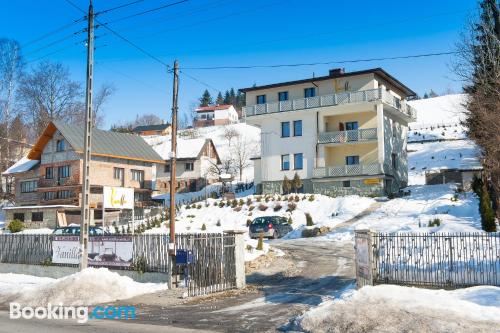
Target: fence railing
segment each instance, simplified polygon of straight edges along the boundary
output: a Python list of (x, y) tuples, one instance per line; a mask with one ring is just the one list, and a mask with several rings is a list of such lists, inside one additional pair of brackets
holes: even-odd
[(363, 129), (342, 131), (324, 132), (320, 132), (318, 138), (318, 144), (333, 143), (351, 143), (368, 141), (377, 140), (377, 128), (369, 128), (367, 129)]
[(339, 177), (344, 176), (367, 175), (374, 175), (379, 174), (384, 172), (383, 165), (376, 163), (374, 164), (366, 164), (346, 165), (330, 166), (322, 168), (315, 168), (313, 171), (313, 177), (319, 178), (326, 177)]
[[(452, 288), (481, 285), (493, 285), (500, 286), (500, 234), (492, 233), (418, 234), (397, 234), (371, 233), (369, 238), (371, 275), (373, 284), (384, 284), (384, 283), (445, 288)], [(356, 238), (362, 237), (362, 233), (356, 232)]]

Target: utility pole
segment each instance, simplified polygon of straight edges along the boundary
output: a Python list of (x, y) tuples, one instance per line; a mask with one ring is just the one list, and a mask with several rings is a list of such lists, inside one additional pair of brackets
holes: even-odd
[[(171, 146), (170, 171), (170, 225), (169, 254), (175, 259), (175, 212), (176, 203), (175, 199), (176, 189), (176, 164), (177, 134), (177, 123), (178, 101), (178, 61), (175, 59), (173, 73), (173, 91), (172, 112), (172, 116), (171, 123), (172, 121)], [(169, 261), (173, 263), (173, 260)]]
[(88, 248), (90, 216), (89, 197), (90, 199), (90, 172), (91, 150), (92, 122), (92, 98), (93, 76), (94, 37), (94, 16), (92, 0), (90, 0), (88, 16), (88, 26), (87, 31), (88, 35), (87, 42), (87, 77), (86, 82), (85, 121), (83, 174), (82, 197), (81, 202), (82, 206), (81, 213), (80, 243), (81, 249), (81, 256), (80, 269), (82, 270), (88, 267)]

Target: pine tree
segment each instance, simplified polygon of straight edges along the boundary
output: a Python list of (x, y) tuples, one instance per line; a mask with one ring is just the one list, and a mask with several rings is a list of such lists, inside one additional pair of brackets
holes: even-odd
[(216, 104), (221, 105), (221, 104), (225, 104), (224, 101), (224, 99), (221, 92), (219, 92), (216, 99)]
[(230, 94), (228, 90), (226, 90), (224, 97), (224, 104), (230, 104)]
[(231, 88), (229, 93), (230, 97), (230, 103), (228, 104), (235, 105), (236, 105), (236, 96), (234, 88)]
[(202, 96), (199, 100), (200, 104), (198, 105), (201, 107), (208, 106), (214, 103), (211, 96), (208, 90), (205, 90)]
[(292, 181), (292, 187), (294, 190), (294, 192), (297, 192), (302, 186), (302, 181), (298, 173), (295, 173), (294, 177)]
[(285, 174), (282, 185), (283, 192), (284, 194), (288, 194), (290, 192), (291, 188), (291, 182)]

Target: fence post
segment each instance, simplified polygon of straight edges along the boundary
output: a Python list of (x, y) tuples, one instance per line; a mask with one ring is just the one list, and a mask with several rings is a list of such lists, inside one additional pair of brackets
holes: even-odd
[(230, 230), (228, 231), (224, 231), (225, 233), (230, 235), (234, 235), (235, 239), (234, 253), (235, 263), (235, 285), (237, 289), (241, 289), (246, 287), (245, 264), (245, 246), (244, 235), (245, 231), (241, 230)]
[(356, 277), (356, 281), (357, 289), (367, 285), (373, 285), (373, 241), (372, 237), (373, 233), (369, 230), (355, 230), (355, 259)]

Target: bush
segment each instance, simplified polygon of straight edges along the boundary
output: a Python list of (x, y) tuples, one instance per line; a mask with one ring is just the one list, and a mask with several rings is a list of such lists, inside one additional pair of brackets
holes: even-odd
[(263, 238), (264, 236), (262, 232), (259, 235), (258, 243), (257, 244), (256, 249), (262, 251), (264, 248)]
[(287, 211), (289, 212), (293, 212), (296, 208), (296, 204), (294, 202), (290, 202), (288, 203), (288, 207)]
[(268, 203), (270, 199), (269, 196), (266, 196), (265, 198), (265, 202)]
[(289, 215), (287, 222), (289, 225), (292, 225), (293, 223), (292, 217), (290, 216)]
[(313, 226), (314, 224), (312, 217), (309, 213), (305, 213), (306, 221), (306, 225), (309, 226)]
[(251, 219), (247, 219), (246, 224), (247, 227), (249, 227), (252, 221)]
[(479, 210), (481, 217), (481, 221), (482, 229), (487, 232), (496, 232), (495, 213), (492, 207), (491, 200), (489, 194), (488, 189), (485, 183), (478, 177), (474, 177), (472, 184), (473, 191), (478, 195), (480, 201)]
[(244, 200), (240, 198), (238, 202), (238, 204), (239, 206), (243, 206), (244, 204)]
[(249, 243), (246, 247), (246, 250), (249, 252), (253, 252), (253, 248), (254, 249)]
[(238, 201), (235, 199), (234, 198), (231, 202), (231, 207), (233, 208), (237, 206), (238, 205)]
[(264, 204), (260, 204), (258, 208), (260, 211), (266, 211), (268, 207), (266, 207), (268, 206)]
[(185, 209), (190, 209), (191, 207), (188, 203), (185, 207)]
[(438, 218), (434, 218), (433, 220), (429, 220), (428, 227), (436, 227), (441, 225), (441, 220)]
[(281, 210), (282, 208), (281, 204), (279, 202), (273, 207), (275, 208), (273, 208), (275, 212), (277, 212)]
[(246, 206), (251, 206), (252, 202), (252, 199), (251, 198), (247, 198), (246, 204), (248, 205)]
[(11, 233), (16, 233), (22, 231), (24, 228), (24, 223), (21, 221), (16, 219), (14, 220), (13, 220), (9, 223), (7, 228), (8, 228)]
[(297, 195), (295, 195), (294, 200), (295, 202), (299, 202), (300, 200), (299, 196)]
[(201, 203), (200, 205), (199, 203), (196, 207), (197, 209), (201, 209), (202, 207)]
[(255, 207), (252, 205), (248, 207), (248, 211), (250, 211), (251, 212)]
[(137, 258), (134, 263), (134, 270), (142, 274), (142, 273), (146, 272), (147, 265), (146, 260), (145, 258), (141, 256), (142, 257)]
[(291, 202), (295, 199), (294, 198), (293, 196), (289, 196), (287, 200), (290, 202)]
[(206, 231), (207, 227), (206, 229), (206, 226), (204, 222), (201, 227), (202, 232), (203, 231)]
[(225, 205), (226, 204), (222, 201), (220, 201), (219, 206), (221, 208), (223, 208)]
[(256, 199), (257, 202), (261, 202), (262, 198), (261, 196), (257, 196)]
[(216, 226), (220, 227), (221, 226), (221, 222), (219, 219), (216, 224)]
[(241, 206), (237, 206), (233, 208), (233, 211), (238, 212), (242, 210), (242, 207)]
[(311, 202), (315, 200), (315, 196), (314, 195), (310, 195), (308, 200)]

